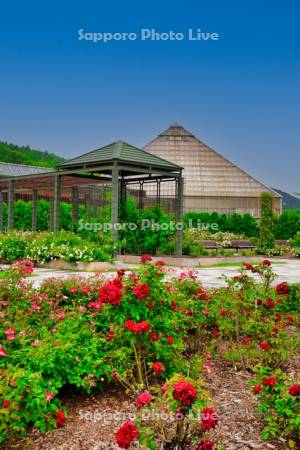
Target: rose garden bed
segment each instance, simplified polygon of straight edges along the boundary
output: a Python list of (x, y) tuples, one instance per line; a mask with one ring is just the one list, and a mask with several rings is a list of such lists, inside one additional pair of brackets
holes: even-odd
[[(2, 401), (0, 412), (2, 448), (65, 448), (83, 449), (102, 448), (136, 448), (138, 444), (144, 448), (197, 449), (298, 448), (300, 428), (299, 317), (299, 286), (282, 283), (273, 288), (274, 276), (269, 260), (265, 260), (257, 265), (244, 264), (239, 276), (228, 279), (226, 288), (204, 290), (192, 271), (183, 273), (176, 279), (166, 283), (166, 269), (163, 261), (154, 262), (145, 254), (140, 270), (126, 274), (121, 270), (109, 281), (96, 276), (87, 280), (47, 280), (37, 290), (22, 281), (23, 272), (0, 282), (0, 336), (0, 389)], [(127, 412), (121, 419), (103, 417), (89, 422), (84, 414), (99, 409), (108, 413)], [(250, 271), (260, 277), (259, 284), (249, 275)]]

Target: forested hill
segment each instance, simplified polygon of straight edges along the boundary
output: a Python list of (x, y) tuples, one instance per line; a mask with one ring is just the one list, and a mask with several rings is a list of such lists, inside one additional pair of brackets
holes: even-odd
[(273, 191), (274, 190), (281, 195), (282, 195), (283, 199), (283, 210), (290, 209), (300, 209), (300, 199), (296, 197), (295, 196), (278, 189), (274, 189), (273, 187)]
[(19, 164), (24, 164), (36, 166), (49, 167), (53, 167), (60, 163), (65, 159), (54, 154), (50, 153), (46, 151), (41, 151), (32, 149), (28, 146), (18, 146), (13, 144), (0, 141), (0, 162), (5, 162)]

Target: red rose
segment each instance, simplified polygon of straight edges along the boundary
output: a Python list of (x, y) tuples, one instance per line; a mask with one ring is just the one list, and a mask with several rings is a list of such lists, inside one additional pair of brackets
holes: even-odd
[(157, 333), (153, 332), (151, 332), (150, 335), (151, 340), (154, 342), (159, 340), (159, 335)]
[(254, 268), (251, 264), (244, 262), (243, 265), (246, 269), (247, 270), (253, 271), (254, 269)]
[(143, 321), (138, 323), (137, 322), (137, 326), (138, 332), (140, 332), (145, 333), (150, 330), (151, 326), (147, 321)]
[(211, 408), (207, 407), (209, 408), (204, 408), (202, 411), (201, 425), (202, 431), (208, 431), (211, 429), (215, 428), (217, 425), (219, 420), (217, 415), (213, 408)]
[(228, 315), (228, 311), (225, 309), (221, 309), (220, 312), (220, 316), (227, 316)]
[(165, 261), (161, 260), (159, 260), (154, 264), (157, 266), (162, 266), (166, 264)]
[(293, 384), (295, 385), (291, 385), (289, 389), (289, 394), (293, 396), (297, 396), (300, 395), (300, 384)]
[(5, 351), (1, 345), (0, 346), (0, 357), (3, 357), (8, 355), (8, 352), (6, 350)]
[(16, 334), (16, 330), (13, 328), (7, 328), (9, 329), (5, 329), (4, 332), (7, 336), (11, 335), (15, 335)]
[(215, 330), (214, 329), (213, 334), (215, 337), (219, 337), (220, 335), (220, 331), (219, 330)]
[(178, 309), (177, 303), (175, 301), (171, 301), (171, 308), (175, 311), (179, 310)]
[(81, 287), (81, 292), (85, 293), (86, 294), (90, 292), (91, 291), (90, 287)]
[(268, 266), (272, 265), (271, 264), (271, 262), (267, 259), (266, 259), (262, 261), (262, 265), (267, 267)]
[(144, 299), (149, 295), (150, 291), (149, 286), (145, 283), (138, 285), (134, 287), (133, 288), (132, 290), (133, 292), (139, 300), (143, 300)]
[(178, 381), (180, 382), (175, 383), (173, 393), (173, 398), (178, 401), (184, 406), (190, 406), (195, 400), (197, 396), (197, 391), (194, 387), (191, 382), (182, 381)]
[(287, 283), (288, 282), (283, 282), (279, 284), (276, 287), (276, 293), (279, 295), (286, 295), (288, 294), (290, 289)]
[(154, 362), (151, 367), (153, 371), (156, 375), (161, 376), (165, 369), (163, 364), (160, 362)]
[(268, 377), (263, 380), (263, 386), (267, 386), (274, 387), (276, 385), (277, 381), (275, 377)]
[(121, 281), (118, 279), (113, 280), (115, 281), (110, 282), (105, 285), (100, 289), (99, 294), (98, 301), (102, 303), (106, 303), (111, 304), (115, 306), (120, 304), (122, 298), (122, 294), (119, 283)]
[(171, 345), (174, 344), (174, 338), (170, 336), (167, 336), (166, 338)]
[(153, 303), (151, 301), (147, 301), (146, 305), (149, 309), (153, 309)]
[(119, 269), (117, 272), (118, 277), (121, 277), (119, 278), (123, 277), (125, 273), (125, 269)]
[(115, 336), (114, 337), (114, 333), (113, 331), (109, 331), (106, 335), (105, 339), (108, 341), (109, 341), (113, 340)]
[(2, 408), (6, 409), (7, 408), (10, 406), (10, 401), (8, 400), (4, 400), (2, 404)]
[(146, 321), (136, 322), (132, 320), (127, 320), (125, 324), (126, 329), (135, 333), (144, 333), (148, 331), (151, 327), (151, 325)]
[(65, 416), (62, 410), (58, 409), (57, 412), (58, 416), (57, 414), (56, 422), (58, 427), (62, 427), (64, 425), (65, 421)]
[(48, 400), (53, 400), (55, 396), (54, 394), (49, 391), (48, 391), (46, 392), (45, 393), (45, 398), (50, 399)]
[(208, 296), (205, 290), (203, 289), (199, 289), (196, 295), (198, 295), (196, 296), (202, 300), (208, 300)]
[(252, 389), (255, 394), (257, 394), (261, 391), (262, 387), (261, 385), (254, 385)]
[(268, 300), (267, 298), (267, 307), (270, 309), (274, 308), (276, 304), (275, 303), (270, 297)]
[(136, 399), (136, 400), (135, 404), (138, 409), (142, 407), (147, 404), (150, 404), (152, 400), (152, 397), (150, 393), (148, 392), (147, 392), (140, 394)]
[(259, 344), (260, 348), (264, 351), (270, 350), (269, 349), (270, 347), (268, 343), (267, 342), (263, 342)]
[(196, 450), (213, 450), (215, 446), (215, 442), (211, 440), (202, 440), (198, 446), (197, 446)]
[(152, 260), (152, 257), (150, 255), (146, 254), (145, 254), (141, 256), (140, 260), (142, 264), (146, 264), (145, 263)]
[(247, 344), (251, 342), (251, 338), (247, 337), (243, 337), (242, 342), (243, 340), (243, 343)]
[(136, 322), (132, 320), (128, 320), (125, 322), (125, 326), (128, 331), (131, 331), (136, 333), (137, 331), (137, 329)]
[(134, 422), (130, 421), (127, 421), (122, 425), (116, 433), (115, 438), (116, 441), (120, 448), (129, 448), (132, 441), (138, 438), (139, 434), (139, 432)]

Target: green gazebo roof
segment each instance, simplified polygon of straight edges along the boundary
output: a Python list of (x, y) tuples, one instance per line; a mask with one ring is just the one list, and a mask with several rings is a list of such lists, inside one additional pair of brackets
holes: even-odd
[(171, 171), (183, 169), (181, 167), (173, 163), (127, 143), (122, 141), (118, 141), (74, 158), (62, 163), (58, 165), (58, 168), (65, 169), (80, 168), (78, 167), (88, 168), (110, 162), (117, 162), (137, 165), (142, 167), (147, 166), (159, 167), (160, 168)]

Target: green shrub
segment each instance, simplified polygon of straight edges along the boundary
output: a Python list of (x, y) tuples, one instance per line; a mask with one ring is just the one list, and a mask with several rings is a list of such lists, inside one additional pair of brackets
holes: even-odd
[(260, 247), (263, 249), (269, 249), (274, 247), (275, 239), (274, 233), (275, 227), (275, 218), (273, 212), (273, 196), (268, 193), (263, 193), (260, 195), (261, 205), (261, 217), (259, 226), (260, 234)]
[(297, 381), (290, 379), (283, 371), (279, 370), (274, 371), (267, 367), (258, 366), (256, 370), (258, 374), (257, 378), (253, 379), (251, 383), (253, 391), (258, 397), (259, 407), (259, 411), (262, 415), (266, 424), (262, 431), (262, 436), (265, 440), (279, 436), (289, 440), (289, 448), (299, 448), (300, 438), (300, 423), (299, 419), (300, 415), (300, 386)]
[(289, 239), (294, 238), (298, 231), (300, 233), (300, 210), (286, 210), (280, 215), (276, 224), (275, 230), (275, 234), (277, 239), (284, 239), (288, 240)]
[(186, 255), (194, 257), (195, 257), (208, 254), (204, 247), (199, 241), (204, 238), (202, 236), (207, 234), (207, 232), (199, 231), (195, 229), (193, 230), (194, 229), (190, 230), (184, 230), (183, 243), (183, 254)]
[(28, 245), (28, 241), (26, 239), (25, 235), (20, 235), (11, 233), (6, 235), (1, 233), (0, 240), (0, 258), (5, 261), (12, 262), (25, 257), (26, 249)]
[[(222, 232), (231, 232), (237, 235), (242, 235), (246, 237), (253, 237), (258, 236), (258, 227), (255, 219), (248, 213), (241, 215), (236, 213), (231, 215), (228, 215), (215, 212), (211, 213), (205, 212), (188, 212), (184, 214), (184, 222), (185, 228), (202, 228), (202, 231), (207, 231), (211, 234), (217, 231)], [(217, 224), (219, 230), (215, 230), (208, 226), (208, 224)]]
[[(166, 248), (167, 244), (174, 239), (175, 233), (172, 229), (155, 228), (155, 224), (169, 224), (172, 220), (172, 216), (164, 212), (162, 208), (156, 207), (146, 208), (140, 212), (133, 199), (129, 198), (126, 203), (126, 207), (122, 211), (122, 222), (126, 224), (130, 223), (135, 225), (134, 230), (127, 227), (119, 232), (119, 247), (126, 252), (139, 254), (146, 253), (155, 254), (158, 249)], [(154, 224), (153, 226), (149, 224)]]
[(34, 262), (43, 263), (56, 259), (61, 259), (65, 261), (72, 262), (81, 261), (85, 262), (100, 261), (107, 261), (111, 260), (112, 250), (112, 242), (108, 237), (95, 234), (98, 238), (92, 242), (82, 238), (74, 233), (64, 231), (57, 233), (45, 232), (41, 233), (35, 232), (27, 232), (23, 233), (15, 232), (11, 232), (7, 234), (0, 234), (0, 259), (5, 262), (11, 262), (22, 258), (33, 260)]

